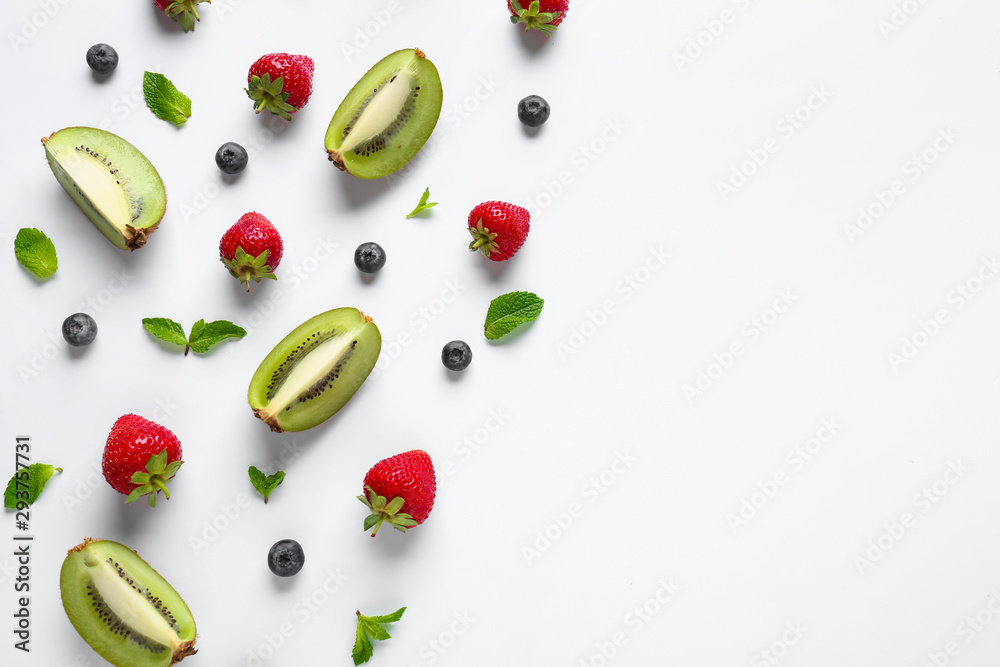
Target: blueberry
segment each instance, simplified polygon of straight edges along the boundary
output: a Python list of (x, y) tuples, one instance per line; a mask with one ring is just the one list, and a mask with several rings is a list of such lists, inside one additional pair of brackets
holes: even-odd
[(67, 343), (73, 346), (85, 346), (90, 344), (95, 338), (97, 334), (97, 325), (94, 319), (89, 315), (85, 313), (76, 313), (65, 319), (62, 325), (62, 334)]
[(116, 68), (119, 58), (115, 48), (101, 42), (90, 47), (87, 52), (86, 57), (87, 63), (92, 70), (100, 74), (106, 74), (111, 72)]
[(385, 265), (386, 259), (385, 251), (379, 244), (372, 242), (368, 242), (360, 245), (356, 250), (354, 256), (354, 260), (356, 265), (359, 270), (365, 273), (374, 273), (378, 271)]
[(299, 572), (304, 564), (304, 553), (302, 547), (297, 541), (290, 539), (283, 539), (275, 543), (269, 550), (267, 562), (270, 569), (275, 575), (283, 577), (293, 576)]
[(550, 107), (546, 100), (537, 95), (531, 95), (520, 100), (517, 110), (520, 122), (526, 126), (531, 127), (536, 127), (540, 126), (546, 122), (550, 114)]
[(466, 342), (459, 340), (455, 340), (446, 344), (442, 350), (442, 361), (445, 367), (453, 371), (460, 371), (468, 367), (472, 359), (472, 350)]
[(227, 142), (220, 147), (215, 156), (216, 164), (223, 173), (232, 175), (241, 173), (246, 168), (248, 161), (248, 155), (246, 150), (239, 144), (232, 142)]

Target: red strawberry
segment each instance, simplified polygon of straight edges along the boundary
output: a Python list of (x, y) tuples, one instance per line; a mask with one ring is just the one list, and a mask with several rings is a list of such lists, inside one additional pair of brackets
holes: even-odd
[(473, 239), (469, 246), (470, 250), (480, 250), (486, 258), (495, 261), (505, 260), (514, 255), (524, 242), (529, 231), (530, 214), (526, 209), (506, 202), (490, 201), (475, 206), (469, 215), (468, 227)]
[(162, 11), (169, 17), (180, 24), (185, 32), (189, 32), (195, 29), (196, 22), (200, 20), (196, 7), (201, 2), (211, 2), (211, 0), (153, 0), (154, 5), (158, 10)]
[(357, 497), (373, 511), (364, 521), (365, 530), (374, 528), (373, 537), (381, 525), (385, 520), (403, 533), (409, 528), (423, 523), (432, 509), (436, 492), (436, 480), (432, 462), (428, 454), (421, 450), (412, 450), (384, 459), (376, 464), (369, 470), (364, 479), (365, 495)]
[(103, 457), (103, 473), (109, 484), (120, 493), (129, 495), (125, 502), (130, 503), (148, 493), (149, 506), (155, 506), (156, 495), (161, 490), (169, 500), (169, 492), (165, 483), (172, 479), (181, 465), (182, 452), (179, 440), (171, 431), (160, 425), (133, 414), (126, 414), (116, 421), (107, 439)]
[(260, 213), (251, 212), (244, 215), (231, 227), (224, 234), (220, 242), (220, 259), (234, 277), (246, 284), (246, 291), (250, 292), (250, 280), (258, 282), (264, 278), (277, 280), (273, 272), (280, 262), (283, 250), (282, 240), (276, 228)]
[(291, 114), (305, 106), (311, 96), (314, 61), (307, 56), (282, 53), (272, 53), (261, 57), (251, 65), (248, 75), (248, 87), (245, 91), (254, 102), (257, 114), (266, 108), (273, 114), (280, 115), (287, 120), (291, 120)]
[(527, 9), (523, 8), (520, 0), (508, 0), (508, 8), (511, 14), (511, 22), (515, 24), (523, 22), (525, 31), (536, 29), (549, 36), (563, 20), (569, 7), (569, 0), (531, 0)]

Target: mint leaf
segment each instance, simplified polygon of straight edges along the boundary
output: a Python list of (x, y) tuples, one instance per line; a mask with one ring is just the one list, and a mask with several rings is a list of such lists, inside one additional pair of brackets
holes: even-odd
[(163, 341), (174, 343), (178, 345), (187, 346), (187, 338), (181, 325), (171, 319), (165, 318), (145, 318), (141, 321), (144, 327), (150, 334)]
[(486, 338), (492, 340), (498, 339), (514, 330), (518, 325), (535, 320), (539, 315), (542, 309), (544, 300), (529, 292), (511, 292), (493, 299), (489, 307), (485, 322), (484, 329)]
[(194, 325), (188, 342), (193, 351), (200, 354), (205, 353), (213, 346), (228, 338), (243, 338), (246, 334), (246, 330), (226, 320), (213, 321), (205, 324), (203, 319)]
[(4, 507), (8, 509), (24, 509), (18, 507), (18, 502), (23, 501), (29, 506), (37, 500), (51, 476), (56, 472), (62, 472), (62, 469), (46, 464), (34, 463), (17, 472), (8, 483), (4, 495)]
[(285, 471), (278, 471), (272, 475), (266, 476), (262, 471), (251, 465), (248, 471), (250, 479), (254, 487), (264, 498), (265, 505), (270, 494), (278, 485), (280, 485), (285, 477)]
[(423, 194), (416, 208), (411, 213), (406, 216), (408, 219), (413, 217), (419, 213), (432, 207), (437, 205), (437, 202), (428, 203), (429, 195), (429, 186)]
[(163, 74), (145, 71), (143, 81), (143, 91), (146, 103), (154, 115), (177, 126), (183, 125), (191, 114), (191, 100), (178, 90)]
[(357, 611), (358, 621), (356, 640), (352, 654), (356, 666), (368, 661), (373, 656), (373, 648), (370, 638), (384, 640), (392, 637), (381, 625), (399, 621), (407, 607), (403, 607), (389, 615), (368, 617)]
[(16, 258), (25, 268), (39, 278), (48, 278), (57, 271), (58, 265), (54, 244), (44, 233), (37, 229), (31, 228), (23, 228), (18, 231), (14, 242)]

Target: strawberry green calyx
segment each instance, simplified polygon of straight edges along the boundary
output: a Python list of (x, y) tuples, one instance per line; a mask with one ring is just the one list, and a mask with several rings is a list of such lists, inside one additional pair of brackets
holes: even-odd
[(201, 2), (211, 3), (211, 0), (175, 0), (168, 4), (163, 12), (169, 17), (180, 24), (184, 32), (190, 32), (194, 30), (197, 22), (201, 19), (195, 6)]
[(272, 81), (269, 73), (265, 73), (261, 76), (253, 75), (248, 88), (244, 90), (254, 102), (256, 114), (267, 108), (272, 114), (279, 115), (286, 120), (291, 120), (291, 113), (297, 112), (297, 108), (287, 103), (290, 92), (283, 92), (284, 78), (280, 77)]
[(159, 453), (151, 457), (146, 465), (146, 472), (138, 471), (132, 474), (131, 482), (140, 486), (132, 490), (126, 499), (126, 503), (132, 503), (140, 497), (148, 494), (148, 502), (151, 507), (155, 507), (157, 493), (162, 491), (167, 499), (170, 497), (166, 482), (173, 478), (183, 462), (179, 460), (167, 464), (167, 447)]
[(469, 231), (473, 238), (469, 246), (470, 251), (480, 250), (485, 258), (489, 258), (490, 255), (498, 250), (495, 240), (497, 233), (493, 232), (483, 226), (482, 218), (480, 218), (475, 228), (469, 227)]
[(252, 280), (258, 283), (263, 279), (278, 280), (272, 269), (267, 263), (269, 251), (265, 250), (259, 255), (255, 257), (245, 252), (242, 247), (237, 247), (234, 258), (228, 261), (222, 258), (222, 261), (233, 276), (246, 285), (246, 291), (250, 292), (250, 281)]
[(535, 29), (550, 37), (552, 32), (558, 28), (551, 23), (557, 20), (562, 12), (540, 12), (540, 4), (539, 0), (532, 0), (527, 10), (523, 8), (518, 0), (511, 0), (511, 5), (519, 16), (511, 16), (511, 22), (515, 24), (519, 23), (523, 23), (525, 27), (525, 31)]
[(383, 496), (378, 495), (370, 486), (366, 486), (367, 496), (357, 496), (359, 500), (373, 512), (365, 519), (364, 526), (365, 530), (374, 529), (370, 536), (375, 536), (383, 522), (388, 522), (396, 529), (405, 533), (411, 527), (418, 524), (409, 514), (399, 512), (405, 502), (404, 498), (396, 497), (389, 501)]

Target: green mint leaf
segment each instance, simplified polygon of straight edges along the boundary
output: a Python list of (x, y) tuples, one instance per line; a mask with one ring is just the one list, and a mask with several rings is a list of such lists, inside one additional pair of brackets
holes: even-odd
[(493, 299), (489, 307), (485, 322), (484, 329), (486, 338), (492, 340), (498, 339), (514, 330), (518, 325), (535, 320), (539, 315), (542, 309), (544, 300), (529, 292), (511, 292)]
[(403, 607), (389, 615), (367, 617), (357, 611), (358, 621), (356, 640), (352, 654), (355, 665), (359, 665), (369, 660), (373, 654), (373, 647), (368, 635), (377, 640), (383, 640), (392, 638), (382, 625), (399, 621), (407, 607)]
[(144, 318), (142, 321), (144, 328), (152, 335), (161, 340), (183, 346), (187, 347), (187, 338), (181, 325), (171, 319), (165, 318)]
[(25, 501), (29, 506), (37, 500), (51, 476), (56, 472), (62, 472), (62, 469), (46, 464), (34, 463), (16, 472), (8, 483), (4, 495), (4, 507), (8, 509), (18, 509), (18, 501)]
[(48, 278), (57, 271), (58, 265), (54, 244), (44, 233), (37, 229), (31, 228), (23, 228), (18, 231), (14, 241), (16, 258), (25, 268), (39, 278)]
[(432, 207), (437, 205), (437, 202), (428, 203), (429, 195), (429, 187), (425, 189), (425, 190), (417, 206), (411, 213), (406, 216), (408, 219), (413, 217), (419, 213)]
[(211, 348), (222, 341), (229, 338), (243, 338), (246, 334), (246, 330), (226, 320), (213, 321), (206, 324), (201, 319), (193, 328), (188, 343), (193, 351), (200, 354), (205, 353)]
[(250, 479), (254, 487), (264, 498), (265, 505), (267, 503), (269, 495), (276, 487), (280, 485), (285, 477), (285, 471), (278, 471), (272, 475), (266, 475), (254, 466), (251, 465), (248, 471)]
[(157, 117), (178, 126), (183, 125), (191, 114), (191, 100), (178, 90), (163, 74), (145, 71), (143, 81), (143, 90), (146, 104)]

